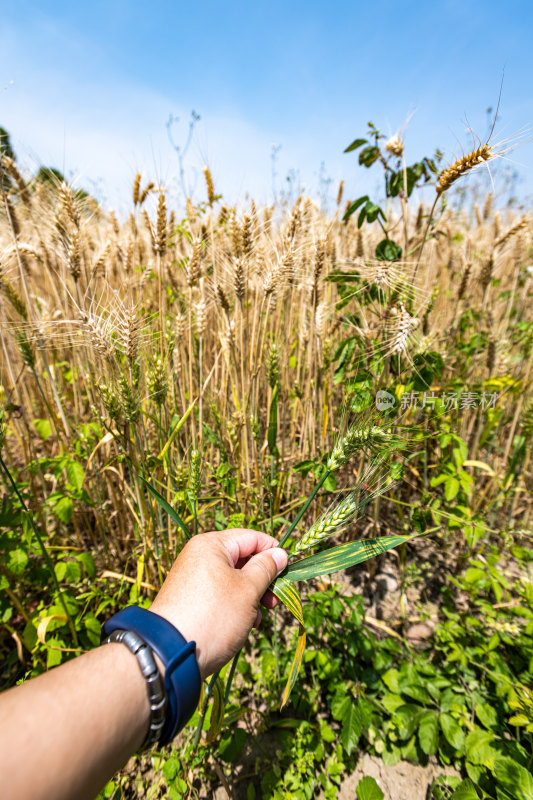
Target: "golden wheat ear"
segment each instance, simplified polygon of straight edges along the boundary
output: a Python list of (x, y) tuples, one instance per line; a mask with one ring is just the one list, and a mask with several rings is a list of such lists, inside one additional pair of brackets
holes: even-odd
[(445, 192), (461, 177), (471, 171), (513, 150), (521, 144), (529, 140), (530, 128), (524, 128), (515, 136), (502, 140), (494, 145), (490, 143), (490, 135), (488, 140), (454, 162), (439, 174), (436, 187), (437, 197)]
[(462, 176), (476, 167), (496, 157), (492, 147), (487, 142), (456, 161), (446, 169), (440, 173), (436, 189), (438, 196), (446, 191)]

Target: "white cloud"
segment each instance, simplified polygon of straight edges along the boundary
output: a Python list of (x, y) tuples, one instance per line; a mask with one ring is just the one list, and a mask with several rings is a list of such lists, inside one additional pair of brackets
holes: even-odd
[[(123, 78), (109, 56), (78, 33), (45, 19), (31, 19), (23, 32), (3, 26), (3, 47), (0, 53), (0, 124), (9, 131), (20, 161), (33, 171), (40, 163), (61, 169), (79, 185), (107, 200), (121, 211), (130, 209), (131, 186), (137, 171), (178, 194), (178, 159), (168, 140), (165, 124), (171, 112), (182, 120), (175, 130), (177, 142), (184, 144), (191, 109), (181, 100)], [(368, 172), (357, 167), (354, 155), (342, 155), (342, 150), (356, 135), (364, 135), (366, 112), (355, 90), (348, 90), (341, 104), (332, 99), (327, 113), (318, 114), (311, 96), (309, 114), (285, 129), (285, 120), (273, 116), (268, 129), (251, 121), (243, 109), (231, 108), (216, 112), (200, 107), (201, 119), (187, 159), (189, 181), (197, 173), (196, 199), (206, 197), (200, 168), (207, 162), (213, 173), (216, 191), (223, 194), (225, 203), (244, 202), (247, 193), (260, 202), (272, 202), (271, 144), (282, 144), (277, 163), (278, 191), (284, 184), (289, 169), (299, 170), (301, 182), (308, 191), (316, 194), (321, 161), (332, 178), (331, 193), (334, 197), (339, 178), (345, 178), (347, 197), (374, 192), (378, 181), (375, 169)], [(428, 152), (428, 141), (444, 147), (442, 123), (423, 108), (407, 130), (407, 157), (415, 160)], [(527, 150), (516, 158), (527, 163)], [(387, 108), (387, 97), (380, 98), (379, 105)], [(453, 136), (447, 135), (452, 147), (456, 146)], [(45, 37), (44, 53), (38, 42)]]
[[(99, 182), (112, 205), (123, 203), (128, 197), (135, 173), (140, 170), (146, 179), (152, 179), (177, 191), (178, 159), (169, 142), (165, 124), (171, 112), (181, 120), (174, 128), (175, 141), (183, 146), (186, 138), (190, 109), (179, 108), (171, 99), (145, 89), (106, 85), (77, 87), (68, 85), (64, 75), (59, 81), (49, 74), (47, 81), (39, 80), (38, 85), (16, 82), (3, 93), (0, 123), (9, 131), (20, 161), (32, 170), (40, 164), (56, 167), (75, 177), (77, 184), (91, 189)], [(269, 181), (269, 161), (271, 138), (257, 129), (248, 121), (231, 116), (207, 116), (199, 122), (186, 162), (188, 179), (192, 181), (194, 168), (199, 172), (206, 159), (213, 171), (217, 189), (234, 199), (248, 191), (264, 191)], [(197, 193), (203, 192), (199, 185)]]
[[(6, 46), (0, 54), (0, 87), (8, 86), (0, 95), (0, 124), (9, 131), (20, 162), (32, 171), (42, 164), (60, 169), (77, 183), (120, 210), (130, 210), (131, 185), (138, 170), (145, 180), (155, 180), (179, 196), (178, 159), (169, 142), (165, 125), (170, 113), (181, 119), (174, 132), (177, 144), (184, 145), (191, 109), (164, 94), (119, 78), (117, 71), (108, 59), (78, 32), (68, 30), (44, 17), (34, 19), (23, 37), (19, 30), (7, 27), (4, 31)], [(321, 131), (314, 130), (307, 120), (302, 120), (301, 131), (284, 133), (277, 130), (278, 120), (272, 120), (272, 130), (262, 130), (237, 109), (214, 113), (198, 108), (201, 115), (186, 162), (188, 182), (192, 186), (196, 174), (196, 199), (206, 197), (201, 168), (206, 162), (213, 172), (216, 192), (222, 193), (226, 203), (244, 202), (247, 194), (262, 202), (272, 202), (271, 149), (273, 143), (283, 145), (278, 154), (277, 176), (278, 190), (284, 183), (289, 169), (301, 170), (301, 181), (307, 189), (317, 186), (317, 174), (322, 160), (331, 156), (330, 163), (337, 161), (337, 173), (349, 168), (336, 142), (332, 145), (328, 122), (319, 120)], [(45, 39), (45, 53), (38, 43)]]

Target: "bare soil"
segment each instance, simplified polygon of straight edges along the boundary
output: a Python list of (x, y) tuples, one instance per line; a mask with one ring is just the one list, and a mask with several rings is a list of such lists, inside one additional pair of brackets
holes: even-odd
[[(384, 800), (427, 800), (429, 790), (434, 779), (440, 776), (459, 776), (458, 772), (451, 767), (443, 767), (432, 758), (426, 766), (418, 766), (406, 761), (399, 761), (395, 766), (387, 766), (378, 757), (362, 753), (353, 772), (344, 779), (339, 789), (338, 800), (354, 800), (358, 783), (365, 776), (373, 777), (376, 781), (384, 794)], [(213, 795), (213, 800), (234, 800), (246, 797), (246, 784), (242, 782), (230, 793), (220, 785)], [(323, 795), (319, 794), (316, 800), (322, 800)]]
[(399, 761), (395, 766), (386, 766), (378, 757), (363, 753), (354, 772), (343, 781), (338, 796), (338, 800), (355, 800), (357, 783), (366, 775), (374, 778), (384, 793), (386, 800), (426, 800), (429, 789), (434, 779), (442, 775), (450, 775), (459, 776), (458, 772), (451, 767), (443, 767), (431, 759), (427, 766), (418, 766), (405, 761)]

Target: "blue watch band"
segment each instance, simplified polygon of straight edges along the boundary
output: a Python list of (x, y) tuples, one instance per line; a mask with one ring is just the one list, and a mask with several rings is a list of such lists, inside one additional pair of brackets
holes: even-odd
[(106, 636), (117, 630), (130, 630), (139, 635), (161, 660), (165, 666), (165, 686), (169, 700), (169, 713), (161, 734), (159, 742), (161, 746), (169, 743), (194, 713), (200, 696), (201, 678), (195, 655), (196, 643), (186, 641), (180, 632), (169, 622), (158, 614), (137, 606), (130, 606), (123, 609), (104, 623), (103, 630)]

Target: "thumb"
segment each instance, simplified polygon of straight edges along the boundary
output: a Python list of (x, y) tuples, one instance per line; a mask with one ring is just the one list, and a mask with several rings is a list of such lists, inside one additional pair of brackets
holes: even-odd
[(268, 587), (280, 572), (284, 569), (287, 564), (288, 558), (288, 553), (279, 547), (266, 550), (255, 555), (243, 566), (242, 571), (247, 577), (253, 585), (258, 601), (264, 594)]

